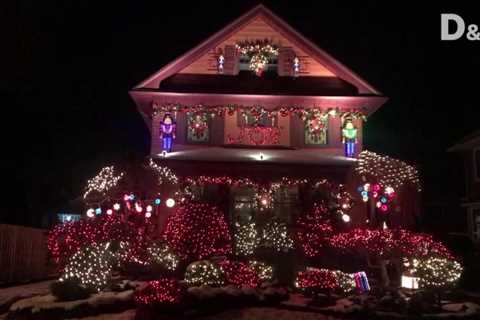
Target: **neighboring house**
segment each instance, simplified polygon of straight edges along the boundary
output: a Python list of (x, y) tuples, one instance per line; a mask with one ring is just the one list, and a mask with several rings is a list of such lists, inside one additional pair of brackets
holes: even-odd
[[(182, 176), (215, 176), (246, 177), (266, 184), (286, 178), (295, 179), (324, 179), (347, 185), (352, 194), (358, 196), (357, 188), (366, 182), (354, 176), (353, 168), (357, 162), (356, 158), (363, 148), (363, 121), (386, 102), (387, 98), (363, 79), (303, 36), (264, 6), (259, 5), (237, 19), (133, 88), (130, 93), (151, 133), (151, 157), (159, 164), (166, 165)], [(238, 219), (254, 206), (255, 193), (241, 188), (233, 188), (228, 193), (231, 215)], [(290, 185), (283, 190), (275, 189), (273, 196), (279, 211), (286, 212), (285, 219), (291, 222), (292, 203), (299, 203), (307, 197), (295, 186)], [(413, 200), (403, 208), (395, 207), (393, 214), (399, 219), (391, 225), (411, 225), (416, 218), (406, 217), (417, 203)], [(354, 206), (357, 214), (352, 216), (352, 223), (365, 223), (369, 217), (365, 205)], [(356, 202), (362, 204), (361, 198)]]
[(450, 152), (456, 152), (462, 157), (464, 170), (465, 191), (464, 196), (461, 200), (461, 205), (466, 209), (468, 230), (469, 235), (474, 242), (479, 243), (480, 241), (480, 130), (467, 136), (452, 147), (447, 150)]

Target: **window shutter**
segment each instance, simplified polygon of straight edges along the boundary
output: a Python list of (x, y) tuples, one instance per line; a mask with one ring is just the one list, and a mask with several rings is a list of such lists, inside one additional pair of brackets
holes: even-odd
[(238, 74), (239, 69), (239, 65), (238, 63), (239, 57), (237, 54), (237, 50), (235, 46), (233, 45), (227, 45), (225, 46), (225, 50), (224, 59), (225, 57), (224, 66), (224, 74), (234, 75)]
[(293, 63), (294, 57), (295, 59), (295, 54), (294, 50), (290, 47), (280, 47), (279, 49), (278, 60), (278, 75), (281, 76), (294, 76)]

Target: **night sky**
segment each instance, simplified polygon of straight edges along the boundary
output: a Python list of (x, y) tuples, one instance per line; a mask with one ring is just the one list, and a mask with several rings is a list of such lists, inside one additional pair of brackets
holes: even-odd
[[(2, 108), (2, 168), (4, 189), (0, 222), (6, 223), (41, 226), (43, 216), (68, 209), (68, 201), (78, 196), (87, 180), (106, 164), (123, 162), (132, 158), (142, 158), (148, 154), (149, 140), (147, 129), (128, 94), (128, 90), (164, 65), (191, 48), (254, 6), (258, 1), (207, 2), (161, 1), (132, 1), (100, 6), (101, 1), (20, 1), (3, 12), (2, 57), (0, 92)], [(446, 194), (452, 194), (457, 186), (453, 177), (461, 169), (452, 164), (445, 150), (463, 136), (478, 129), (478, 103), (480, 60), (480, 42), (461, 41), (440, 42), (440, 13), (451, 12), (459, 14), (469, 23), (480, 23), (480, 11), (451, 2), (444, 6), (420, 8), (417, 2), (399, 2), (397, 7), (390, 2), (337, 1), (263, 1), (267, 6), (303, 34), (357, 73), (391, 99), (368, 120), (365, 129), (365, 145), (370, 150), (401, 158), (418, 165), (422, 170), (426, 199), (442, 198)]]

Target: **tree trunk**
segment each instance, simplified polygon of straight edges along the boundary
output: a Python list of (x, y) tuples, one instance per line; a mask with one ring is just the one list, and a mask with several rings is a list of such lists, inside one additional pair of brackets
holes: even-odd
[(381, 286), (384, 288), (389, 286), (390, 285), (390, 281), (387, 269), (387, 265), (388, 261), (386, 260), (380, 259), (379, 262), (380, 271), (381, 279)]

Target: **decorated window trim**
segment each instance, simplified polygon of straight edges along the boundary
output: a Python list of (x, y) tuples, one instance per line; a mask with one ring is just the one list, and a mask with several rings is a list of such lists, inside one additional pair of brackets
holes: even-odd
[(240, 54), (248, 57), (250, 61), (249, 64), (249, 69), (253, 72), (258, 76), (261, 76), (269, 64), (272, 60), (272, 57), (278, 57), (279, 51), (278, 45), (273, 44), (270, 40), (266, 39), (264, 40), (248, 41), (248, 40), (236, 43), (236, 49)]
[[(211, 117), (208, 116), (207, 113), (203, 112), (197, 112), (195, 113), (191, 112), (187, 112), (185, 115), (185, 123), (186, 127), (185, 134), (185, 140), (187, 144), (209, 144), (211, 140), (212, 136), (211, 131)], [(190, 132), (192, 132), (196, 129), (193, 129), (193, 123), (192, 117), (200, 117), (203, 122), (205, 127), (203, 128), (204, 129), (200, 128), (196, 130), (207, 130), (207, 139), (204, 141), (196, 141), (191, 139)]]

